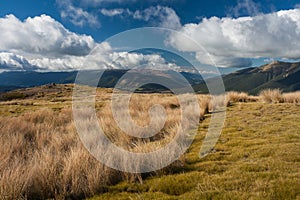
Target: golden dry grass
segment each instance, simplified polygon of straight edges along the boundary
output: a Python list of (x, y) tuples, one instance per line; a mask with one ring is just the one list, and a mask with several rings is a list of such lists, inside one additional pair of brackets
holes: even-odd
[(245, 102), (249, 101), (249, 95), (247, 93), (243, 92), (239, 92), (231, 91), (232, 92), (227, 92), (227, 101), (240, 102)]
[(91, 198), (93, 200), (105, 200), (109, 199), (116, 200), (132, 199), (136, 200), (143, 199), (177, 200), (194, 199), (198, 200), (207, 199), (262, 199), (266, 200), (281, 199), (300, 199), (300, 147), (300, 124), (294, 120), (300, 117), (299, 106), (294, 104), (267, 104), (260, 102), (254, 102), (244, 103), (242, 102), (229, 107), (227, 112), (226, 123), (218, 142), (209, 155), (202, 159), (199, 158), (199, 150), (206, 133), (210, 120), (209, 114), (199, 127), (199, 133), (196, 137), (191, 147), (185, 155), (185, 163), (179, 172), (161, 176), (157, 176), (145, 179), (143, 185), (125, 182), (109, 187), (108, 192)]
[(288, 103), (293, 103), (297, 104), (300, 103), (300, 92), (292, 92), (288, 93), (284, 93), (282, 94), (283, 96), (283, 102)]
[(49, 109), (43, 109), (36, 112), (28, 113), (15, 117), (1, 117), (0, 122), (1, 131), (0, 144), (1, 165), (0, 169), (0, 197), (7, 199), (20, 199), (24, 198), (33, 199), (57, 198), (70, 197), (80, 198), (100, 192), (103, 186), (109, 184), (111, 175), (115, 172), (105, 167), (90, 156), (81, 143), (76, 134), (71, 118), (71, 113), (70, 109), (63, 109), (61, 112), (57, 113)]
[(300, 92), (298, 91), (296, 92), (282, 93), (282, 91), (278, 89), (267, 89), (260, 92), (259, 96), (261, 100), (262, 101), (266, 103), (292, 103), (296, 104), (300, 103)]
[[(107, 186), (118, 182), (122, 180), (143, 182), (141, 175), (135, 174), (122, 173), (104, 166), (91, 156), (83, 146), (76, 132), (72, 118), (70, 94), (54, 96), (58, 94), (64, 94), (60, 90), (53, 93), (48, 93), (38, 97), (34, 95), (23, 100), (16, 100), (1, 103), (0, 109), (3, 114), (0, 118), (0, 155), (1, 159), (0, 170), (0, 199), (37, 199), (54, 198), (59, 199), (70, 198), (77, 199), (87, 197), (104, 191)], [(165, 108), (167, 116), (166, 122), (162, 130), (152, 138), (138, 139), (122, 132), (114, 121), (110, 107), (111, 91), (99, 89), (97, 93), (97, 102), (95, 106), (98, 114), (99, 120), (103, 127), (105, 134), (117, 145), (134, 152), (146, 152), (154, 150), (169, 142), (176, 132), (177, 125), (181, 119), (180, 106), (175, 96), (167, 94), (134, 94), (130, 103), (130, 113), (135, 123), (145, 127), (149, 122), (149, 108), (155, 104), (160, 104)], [(172, 169), (183, 165), (184, 159), (182, 158), (177, 162), (155, 173), (162, 174), (169, 173)], [(202, 116), (208, 111), (208, 98), (200, 99)], [(120, 107), (119, 112), (124, 112), (123, 107)], [(64, 102), (58, 100), (63, 98)]]
[(262, 90), (259, 95), (260, 99), (264, 102), (269, 103), (281, 103), (283, 102), (282, 91), (279, 89), (265, 89), (267, 90)]
[[(71, 103), (71, 85), (59, 86), (46, 91), (35, 88), (26, 90), (27, 97), (23, 99), (17, 99), (0, 103), (0, 199), (44, 199), (48, 198), (63, 199), (80, 199), (103, 193), (106, 194), (94, 198), (105, 199), (153, 199), (157, 198), (164, 199), (249, 199), (281, 199), (285, 197), (289, 200), (300, 196), (299, 173), (299, 127), (295, 119), (299, 118), (299, 93), (289, 93), (283, 94), (279, 91), (272, 90), (261, 93), (260, 98), (267, 102), (284, 102), (292, 104), (267, 104), (256, 102), (259, 98), (250, 96), (245, 93), (228, 92), (225, 102), (223, 98), (206, 95), (197, 95), (200, 108), (200, 121), (199, 132), (193, 144), (186, 154), (170, 166), (153, 173), (143, 174), (129, 174), (110, 169), (101, 164), (89, 154), (82, 144), (77, 134), (72, 118)], [(129, 105), (131, 116), (136, 124), (144, 126), (149, 125), (150, 119), (148, 111), (151, 106), (158, 104), (164, 108), (167, 115), (166, 122), (161, 130), (155, 136), (143, 139), (130, 136), (121, 131), (114, 121), (110, 107), (110, 102), (112, 93), (112, 89), (98, 89), (96, 97), (96, 111), (105, 133), (114, 143), (123, 148), (135, 152), (147, 152), (155, 150), (165, 145), (174, 137), (180, 118), (180, 105), (176, 97), (170, 94), (134, 94)], [(209, 113), (215, 111), (224, 105), (231, 105), (228, 111), (226, 126), (217, 145), (209, 155), (200, 161), (198, 155), (201, 144), (209, 124)], [(121, 106), (118, 110), (121, 114), (125, 111)], [(289, 133), (285, 127), (293, 127)]]

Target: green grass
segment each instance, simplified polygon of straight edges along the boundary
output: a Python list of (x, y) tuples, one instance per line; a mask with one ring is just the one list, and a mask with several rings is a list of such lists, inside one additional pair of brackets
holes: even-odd
[[(300, 122), (300, 105), (294, 104), (269, 104), (257, 102), (247, 103), (235, 103), (227, 109), (226, 123), (218, 142), (210, 154), (202, 159), (199, 158), (199, 153), (202, 142), (209, 126), (210, 114), (200, 124), (197, 135), (192, 145), (184, 155), (185, 164), (171, 173), (154, 173), (146, 177), (142, 184), (125, 181), (111, 186), (104, 186), (104, 194), (99, 194), (91, 198), (92, 200), (121, 199), (200, 199), (294, 199), (300, 199)], [(71, 87), (67, 85), (61, 90), (54, 88), (27, 89), (23, 92), (28, 96), (24, 99), (14, 99), (10, 101), (0, 102), (0, 116), (17, 116), (27, 112), (39, 110), (46, 107), (58, 112), (65, 107), (71, 107)], [(108, 89), (98, 89), (104, 92), (99, 98), (109, 100), (106, 95), (112, 91)], [(103, 106), (103, 102), (98, 102), (95, 107), (98, 111)]]
[(300, 123), (297, 122), (300, 117), (300, 106), (293, 104), (265, 104), (256, 102), (254, 103), (238, 103), (228, 108), (226, 122), (221, 136), (217, 144), (211, 153), (202, 159), (199, 159), (198, 155), (202, 141), (206, 133), (210, 121), (209, 114), (199, 128), (199, 133), (196, 137), (194, 142), (188, 151), (185, 155), (185, 165), (178, 173), (169, 175), (154, 175), (145, 179), (143, 184), (123, 182), (113, 186), (108, 187), (106, 193), (92, 197), (93, 200), (112, 199), (221, 199), (300, 199)]
[(56, 85), (55, 87), (45, 86), (36, 87), (23, 89), (19, 89), (11, 92), (6, 93), (1, 97), (9, 97), (9, 99), (3, 99), (7, 101), (0, 100), (0, 116), (17, 116), (24, 113), (29, 112), (36, 111), (43, 108), (49, 108), (55, 111), (59, 111), (65, 107), (71, 107), (72, 96), (72, 85)]

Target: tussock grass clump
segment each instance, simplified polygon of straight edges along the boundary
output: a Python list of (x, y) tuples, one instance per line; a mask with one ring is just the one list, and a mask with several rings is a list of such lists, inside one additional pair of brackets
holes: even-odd
[(227, 92), (226, 95), (226, 105), (228, 106), (232, 104), (232, 103), (241, 102), (254, 102), (258, 101), (258, 97), (249, 95), (249, 94), (245, 92), (241, 92), (231, 91), (232, 92)]
[(283, 100), (282, 91), (279, 89), (265, 89), (267, 90), (262, 90), (259, 94), (260, 99), (264, 102), (267, 103), (282, 103), (284, 99)]
[(249, 100), (249, 96), (248, 93), (242, 92), (237, 92), (233, 91), (231, 92), (227, 92), (227, 101), (238, 102), (247, 102)]
[[(167, 199), (192, 199), (196, 198), (205, 199), (247, 199), (251, 198), (282, 199), (294, 199), (299, 196), (299, 147), (299, 126), (295, 121), (299, 116), (298, 107), (292, 104), (281, 104), (245, 103), (256, 99), (244, 93), (227, 93), (227, 101), (236, 102), (243, 106), (230, 106), (226, 125), (217, 144), (208, 156), (199, 160), (199, 150), (208, 128), (210, 115), (205, 114), (212, 112), (217, 112), (227, 104), (223, 96), (197, 95), (200, 108), (201, 125), (197, 127), (199, 132), (190, 149), (183, 156), (167, 167), (156, 172), (145, 174), (133, 174), (120, 172), (106, 167), (91, 156), (83, 146), (76, 132), (68, 102), (51, 102), (45, 100), (52, 99), (48, 94), (42, 98), (0, 102), (0, 112), (6, 114), (0, 116), (0, 199), (80, 199), (103, 193), (98, 199), (123, 199), (153, 199), (165, 197)], [(148, 138), (139, 138), (128, 135), (121, 130), (114, 120), (110, 106), (112, 90), (97, 90), (95, 109), (102, 128), (110, 140), (118, 146), (129, 151), (142, 153), (154, 151), (168, 144), (174, 137), (178, 129), (181, 118), (181, 106), (176, 96), (169, 94), (133, 94), (129, 106), (129, 112), (133, 121), (141, 127), (147, 126), (153, 120), (162, 120), (161, 115), (150, 116), (149, 111), (152, 106), (158, 104), (164, 109), (166, 116), (166, 121), (156, 135)], [(299, 93), (283, 93), (282, 100), (277, 102), (299, 103)], [(184, 94), (185, 104), (188, 108), (188, 115), (183, 124), (188, 123), (195, 110), (189, 104), (189, 94)], [(125, 116), (127, 107), (120, 106), (117, 110), (121, 116)], [(266, 92), (271, 102), (277, 98)], [(282, 125), (291, 128), (283, 130)], [(16, 113), (8, 113), (8, 109)], [(144, 134), (133, 130), (137, 134)], [(282, 115), (285, 110), (288, 114)]]
[(44, 109), (37, 112), (29, 113), (16, 117), (9, 118), (5, 117), (0, 117), (0, 157), (1, 161), (0, 166), (0, 197), (6, 199), (39, 199), (54, 198), (58, 199), (67, 198), (83, 198), (100, 192), (109, 183), (116, 172), (104, 166), (94, 159), (85, 149), (78, 138), (71, 120), (71, 111), (68, 109), (64, 110), (57, 115), (52, 110)]
[(286, 103), (296, 103), (294, 104), (300, 103), (300, 93), (299, 91), (297, 92), (283, 93), (283, 101)]
[[(106, 167), (91, 156), (81, 143), (72, 120), (72, 111), (65, 102), (47, 102), (42, 99), (17, 100), (15, 104), (3, 102), (3, 109), (10, 105), (12, 110), (21, 110), (13, 116), (8, 114), (0, 116), (0, 198), (11, 199), (45, 199), (49, 198), (62, 199), (79, 199), (91, 196), (106, 191), (107, 186), (124, 180), (130, 182), (143, 182), (144, 178), (151, 174), (132, 174), (120, 172)], [(140, 126), (147, 126), (153, 120), (162, 120), (159, 115), (150, 120), (149, 109), (154, 105), (158, 104), (164, 108), (166, 115), (166, 121), (160, 131), (151, 138), (139, 138), (128, 135), (120, 130), (113, 117), (110, 105), (111, 93), (106, 91), (97, 91), (97, 101), (95, 106), (99, 121), (105, 133), (113, 143), (120, 147), (133, 152), (149, 152), (154, 151), (168, 144), (174, 137), (179, 129), (179, 123), (181, 119), (181, 107), (176, 96), (168, 94), (133, 94), (129, 105), (129, 111), (133, 121)], [(173, 173), (180, 170), (185, 164), (184, 155), (169, 166), (152, 174), (160, 175)], [(208, 113), (211, 105), (211, 96), (198, 96), (201, 117)], [(192, 115), (195, 110), (189, 104), (189, 94), (184, 94), (185, 104), (191, 116), (187, 116), (183, 124), (188, 124)], [(122, 115), (128, 108), (121, 106), (117, 111)], [(29, 110), (24, 107), (34, 108), (33, 112)], [(27, 105), (26, 102), (33, 102)]]
[(198, 98), (200, 110), (200, 119), (203, 120), (205, 115), (209, 113), (212, 108), (212, 104), (211, 100), (212, 100), (211, 96), (207, 95), (198, 95)]
[(172, 199), (176, 200), (195, 199), (289, 199), (299, 199), (300, 195), (300, 184), (299, 180), (300, 176), (299, 170), (300, 166), (300, 150), (298, 147), (300, 143), (300, 138), (299, 131), (300, 125), (294, 120), (300, 116), (299, 107), (292, 104), (266, 104), (259, 102), (253, 103), (241, 103), (243, 106), (242, 112), (238, 105), (231, 106), (228, 110), (224, 129), (217, 143), (212, 152), (202, 159), (199, 158), (199, 149), (206, 134), (210, 121), (209, 114), (199, 127), (199, 131), (190, 149), (185, 155), (186, 162), (181, 173), (170, 174), (163, 176), (155, 176), (145, 179), (142, 185), (133, 183), (123, 182), (108, 188), (108, 192), (102, 195), (96, 196), (92, 200), (121, 199)]
[[(128, 121), (126, 115), (129, 108), (129, 113), (133, 123), (141, 127), (148, 127), (152, 121), (153, 126), (151, 128), (159, 131), (153, 137), (140, 139), (136, 137), (132, 137), (122, 130), (116, 122), (113, 115), (110, 102), (101, 103), (101, 107), (99, 108), (98, 117), (103, 130), (112, 141), (126, 149), (135, 152), (141, 149), (145, 152), (145, 148), (149, 150), (148, 152), (156, 150), (162, 147), (173, 139), (180, 127), (179, 127), (183, 119), (182, 125), (184, 126), (192, 122), (194, 116), (196, 111), (192, 104), (190, 104), (190, 94), (182, 94), (181, 98), (185, 100), (181, 105), (178, 99), (175, 95), (165, 94), (133, 94), (128, 106), (122, 104), (122, 98), (118, 99), (116, 104), (121, 104), (117, 107), (118, 115), (125, 122), (121, 125), (127, 130), (128, 130), (135, 135), (143, 136), (144, 133), (137, 129), (133, 129)], [(210, 110), (212, 102), (211, 101), (211, 97), (207, 95), (197, 95), (198, 99), (200, 111), (199, 115), (201, 120)], [(149, 112), (153, 107), (158, 105), (165, 111), (165, 116), (156, 113), (152, 117)], [(184, 105), (187, 111), (186, 116), (182, 119), (182, 111)], [(165, 122), (160, 130), (159, 123), (165, 120)]]
[(296, 104), (300, 103), (300, 91), (284, 93), (279, 89), (267, 89), (260, 92), (259, 97), (261, 100), (262, 101), (266, 103), (292, 103)]

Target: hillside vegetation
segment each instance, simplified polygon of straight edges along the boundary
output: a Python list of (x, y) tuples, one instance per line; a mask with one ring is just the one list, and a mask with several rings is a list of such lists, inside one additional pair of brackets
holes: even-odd
[[(226, 91), (238, 91), (258, 95), (261, 90), (268, 89), (274, 89), (278, 88), (285, 92), (292, 92), (300, 90), (300, 62), (293, 63), (278, 61), (273, 61), (273, 62), (257, 67), (245, 68), (232, 73), (228, 74), (222, 76)], [(59, 84), (74, 83), (77, 75), (77, 71), (67, 72), (45, 72), (45, 73), (30, 71), (32, 72), (6, 72), (0, 73), (0, 92), (10, 91), (14, 89), (37, 86), (54, 83)], [(134, 87), (134, 84), (141, 81), (146, 82), (154, 78), (150, 76), (142, 81), (139, 73), (151, 75), (155, 72), (155, 76), (162, 78), (162, 76), (179, 88), (183, 84), (177, 81), (175, 79), (174, 71), (153, 71), (150, 73), (144, 70), (133, 72), (131, 69), (130, 77), (127, 77), (126, 84)], [(180, 73), (198, 93), (208, 93), (208, 91), (206, 83), (211, 83), (212, 86), (216, 79), (212, 78), (206, 79), (204, 83), (201, 74), (193, 72), (186, 72), (182, 71)], [(128, 74), (128, 70), (119, 70), (116, 69), (112, 70), (104, 70), (98, 85), (100, 87), (109, 88), (113, 88), (123, 75)], [(148, 84), (138, 89), (142, 92), (153, 92), (168, 91), (167, 89), (155, 84)], [(96, 71), (89, 75), (89, 80), (85, 80), (86, 83), (90, 82), (94, 82), (99, 79)], [(135, 77), (139, 77), (139, 80), (135, 80)]]
[[(292, 63), (275, 61), (268, 64), (263, 65), (259, 67), (255, 67), (243, 69), (229, 74), (222, 77), (225, 85), (226, 91), (236, 91), (247, 92), (251, 94), (258, 94), (262, 90), (271, 88), (272, 89), (278, 88), (286, 92), (290, 92), (300, 90), (300, 62)], [(206, 84), (202, 83), (194, 86), (197, 91), (207, 92)], [(212, 78), (207, 80), (207, 82), (214, 83), (214, 78)]]
[[(201, 110), (201, 119), (199, 124), (198, 133), (192, 145), (181, 158), (166, 168), (152, 173), (142, 174), (129, 174), (108, 168), (93, 158), (83, 146), (77, 134), (72, 117), (71, 105), (72, 101), (72, 85), (50, 85), (40, 87), (17, 90), (10, 93), (10, 99), (0, 102), (0, 199), (80, 199), (89, 197), (93, 199), (270, 199), (295, 199), (300, 198), (300, 124), (296, 122), (300, 115), (299, 93), (282, 94), (280, 90), (264, 90), (259, 97), (237, 92), (229, 92), (226, 99), (227, 111), (226, 123), (220, 138), (217, 144), (206, 157), (199, 159), (199, 153), (202, 142), (209, 126), (211, 112), (215, 111), (210, 102), (211, 97), (206, 95), (198, 95), (199, 103)], [(95, 106), (100, 121), (104, 124), (107, 136), (116, 144), (130, 151), (140, 152), (151, 151), (161, 147), (174, 138), (174, 126), (180, 118), (180, 107), (176, 98), (170, 94), (134, 94), (131, 101), (131, 114), (136, 123), (143, 125), (149, 124), (148, 108), (152, 105), (158, 103), (164, 107), (168, 115), (167, 122), (161, 132), (149, 139), (137, 139), (120, 132), (113, 121), (108, 104), (111, 98), (112, 89), (97, 89), (96, 102)]]

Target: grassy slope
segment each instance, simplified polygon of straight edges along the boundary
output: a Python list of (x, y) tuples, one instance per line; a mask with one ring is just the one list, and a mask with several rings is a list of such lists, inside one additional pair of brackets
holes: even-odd
[(20, 89), (12, 93), (19, 93), (23, 94), (28, 97), (24, 99), (15, 99), (11, 101), (6, 101), (0, 102), (0, 116), (17, 116), (24, 113), (38, 110), (44, 108), (50, 108), (55, 111), (59, 111), (65, 107), (71, 107), (71, 103), (72, 97), (71, 97), (73, 85), (58, 85), (52, 88), (45, 86), (24, 89)]
[[(289, 104), (238, 103), (228, 108), (226, 125), (219, 141), (212, 153), (202, 160), (198, 159), (198, 153), (209, 123), (209, 114), (199, 128), (199, 133), (186, 156), (186, 164), (181, 171), (173, 175), (157, 176), (150, 177), (145, 180), (143, 185), (124, 182), (107, 188), (109, 192), (91, 199), (250, 199), (300, 199), (300, 125), (298, 121), (300, 114), (299, 105)], [(64, 107), (71, 107), (71, 87), (67, 86), (63, 91), (43, 92), (39, 91), (40, 98), (36, 99), (27, 99), (0, 103), (0, 114), (5, 116), (16, 116), (27, 111), (38, 110), (44, 107), (48, 107), (58, 111)]]
[(186, 155), (186, 164), (183, 171), (173, 175), (157, 176), (147, 178), (142, 185), (138, 184), (124, 182), (108, 188), (108, 193), (92, 198), (93, 200), (110, 199), (300, 199), (300, 125), (298, 122), (300, 115), (299, 105), (287, 104), (240, 103), (228, 108), (227, 113), (227, 120), (221, 136), (213, 152), (201, 160), (198, 157), (198, 153), (209, 123), (209, 117), (202, 123), (199, 129), (199, 133), (189, 151)]
[(281, 88), (284, 92), (288, 92), (295, 91), (299, 90), (300, 86), (299, 79), (300, 71), (298, 71), (294, 73), (287, 77), (285, 77), (279, 76), (255, 88), (251, 90), (251, 93), (256, 94), (260, 91), (264, 89), (271, 88)]
[[(278, 88), (286, 92), (296, 91), (300, 90), (300, 84), (299, 79), (300, 71), (300, 67), (299, 63), (293, 63), (295, 64), (281, 62), (279, 63), (267, 64), (260, 67), (254, 68), (249, 68), (243, 69), (233, 73), (222, 76), (226, 91), (241, 91), (256, 95), (263, 89), (274, 88), (272, 89)], [(198, 84), (194, 86), (195, 89), (204, 93), (207, 93), (207, 89), (205, 84)], [(212, 78), (207, 80), (207, 82), (214, 83), (216, 79)]]

